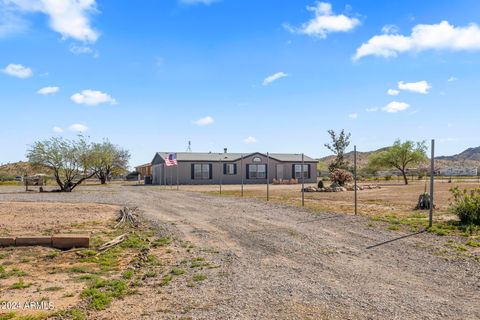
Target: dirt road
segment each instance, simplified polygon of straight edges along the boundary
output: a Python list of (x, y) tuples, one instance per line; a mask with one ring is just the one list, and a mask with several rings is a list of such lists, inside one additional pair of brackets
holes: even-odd
[[(372, 226), (369, 220), (362, 217), (331, 214), (313, 214), (296, 208), (247, 199), (211, 197), (202, 194), (167, 191), (152, 187), (111, 187), (96, 190), (85, 188), (71, 194), (25, 194), (0, 191), (0, 200), (91, 202), (138, 205), (148, 218), (162, 223), (169, 222), (173, 231), (193, 243), (194, 247), (219, 267), (209, 271), (208, 280), (194, 289), (170, 290), (168, 301), (157, 299), (154, 291), (145, 294), (138, 303), (145, 303), (141, 317), (128, 310), (121, 310), (117, 304), (112, 313), (105, 315), (131, 318), (166, 319), (184, 317), (196, 319), (480, 319), (480, 263), (444, 250), (447, 244), (444, 238), (424, 233), (382, 244), (407, 234)], [(169, 311), (159, 307), (162, 303), (169, 304)]]

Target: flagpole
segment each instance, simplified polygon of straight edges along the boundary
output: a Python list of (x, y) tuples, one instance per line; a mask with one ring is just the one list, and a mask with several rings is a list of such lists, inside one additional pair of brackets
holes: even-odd
[(176, 169), (176, 174), (177, 192), (179, 189), (179, 169), (178, 156), (176, 153), (176, 157), (175, 157), (177, 162)]

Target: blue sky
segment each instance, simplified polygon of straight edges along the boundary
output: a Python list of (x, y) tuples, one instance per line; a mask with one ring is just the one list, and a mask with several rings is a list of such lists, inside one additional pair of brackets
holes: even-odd
[(132, 166), (150, 161), (156, 151), (184, 151), (190, 139), (193, 151), (221, 152), (225, 146), (235, 152), (259, 151), (304, 153), (315, 157), (327, 155), (328, 129), (345, 129), (352, 133), (352, 142), (361, 150), (370, 150), (392, 144), (395, 139), (421, 140), (434, 138), (438, 141), (437, 153), (444, 155), (457, 153), (468, 147), (480, 145), (477, 128), (480, 117), (478, 81), (480, 63), (480, 2), (472, 0), (460, 1), (340, 1), (322, 2), (295, 0), (160, 0), (119, 1), (109, 0), (0, 0), (0, 108), (2, 116), (0, 148), (0, 163), (22, 160), (30, 143), (57, 135), (72, 138), (81, 131), (96, 141), (106, 138), (132, 151)]

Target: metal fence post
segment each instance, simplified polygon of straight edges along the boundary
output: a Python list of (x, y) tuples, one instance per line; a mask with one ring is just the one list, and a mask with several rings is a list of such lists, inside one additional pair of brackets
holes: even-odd
[(305, 198), (304, 194), (305, 190), (305, 182), (304, 175), (305, 177), (304, 168), (304, 153), (302, 153), (302, 167), (301, 171), (302, 177), (302, 206), (305, 206)]
[(266, 171), (267, 187), (267, 201), (269, 201), (269, 154), (267, 151), (267, 162)]
[(354, 194), (355, 210), (355, 214), (356, 216), (358, 212), (357, 201), (357, 149), (355, 144), (354, 149)]
[(223, 162), (221, 158), (220, 160), (220, 181), (219, 179), (220, 185), (220, 196), (222, 193), (222, 182), (223, 172), (224, 174), (223, 169)]
[(432, 227), (433, 221), (433, 217), (434, 197), (434, 167), (435, 147), (435, 141), (436, 140), (432, 139), (431, 144), (431, 155), (430, 182), (430, 200), (429, 221), (429, 227)]
[(243, 162), (243, 153), (241, 156), (240, 168), (241, 166), (240, 170), (241, 176), (241, 197), (245, 196), (244, 195), (244, 179)]

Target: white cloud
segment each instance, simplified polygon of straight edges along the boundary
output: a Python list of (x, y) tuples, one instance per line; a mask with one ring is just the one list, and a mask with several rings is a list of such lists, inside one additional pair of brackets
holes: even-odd
[(379, 110), (379, 108), (377, 107), (371, 107), (373, 108), (368, 108), (367, 107), (366, 112), (375, 112)]
[(256, 138), (252, 136), (249, 136), (242, 141), (246, 144), (253, 144), (257, 142), (257, 139)]
[(93, 56), (95, 58), (99, 57), (99, 53), (98, 51), (93, 49), (92, 47), (84, 45), (82, 45), (72, 44), (74, 43), (70, 44), (69, 49), (70, 52), (76, 55), (89, 54)]
[(274, 74), (267, 77), (263, 80), (263, 85), (266, 86), (277, 80), (288, 76), (289, 75), (283, 72), (278, 72)]
[(84, 90), (80, 93), (75, 93), (75, 94), (71, 96), (71, 100), (78, 104), (92, 105), (96, 105), (104, 103), (109, 103), (113, 105), (117, 104), (116, 100), (109, 95), (100, 91), (90, 90), (86, 89), (88, 90)]
[(188, 5), (195, 5), (200, 4), (209, 5), (215, 2), (219, 2), (221, 0), (179, 0), (180, 3)]
[(453, 76), (450, 76), (447, 81), (449, 82), (453, 82), (458, 80), (459, 79)]
[(86, 125), (80, 124), (73, 124), (69, 126), (69, 130), (75, 132), (84, 132), (88, 130), (89, 129)]
[(387, 92), (387, 94), (392, 96), (396, 96), (400, 93), (399, 90), (392, 89), (388, 89)]
[(351, 113), (347, 116), (351, 119), (357, 119), (358, 117), (358, 113)]
[(56, 0), (3, 0), (3, 3), (7, 5), (9, 10), (18, 10), (24, 12), (39, 12), (49, 16), (49, 26), (55, 31), (61, 34), (63, 38), (72, 38), (80, 41), (89, 42), (94, 42), (99, 38), (99, 33), (92, 28), (90, 24), (90, 14), (96, 12), (96, 0), (64, 0), (60, 1)]
[(17, 15), (12, 12), (5, 4), (0, 1), (0, 38), (3, 38), (13, 34), (23, 33), (28, 27), (28, 23), (23, 19)]
[(361, 23), (357, 18), (349, 17), (343, 14), (335, 15), (332, 10), (332, 6), (330, 3), (320, 2), (316, 2), (314, 6), (307, 6), (307, 10), (313, 12), (315, 16), (307, 22), (302, 24), (300, 28), (293, 27), (285, 23), (284, 26), (289, 32), (304, 34), (321, 38), (326, 38), (329, 33), (336, 32), (346, 32), (353, 29)]
[(385, 57), (385, 58), (396, 57), (401, 53), (408, 52), (419, 52), (429, 50), (444, 50), (459, 51), (480, 50), (480, 29), (476, 24), (472, 23), (465, 27), (457, 27), (451, 24), (447, 21), (443, 21), (438, 24), (419, 24), (413, 27), (411, 34), (408, 36), (397, 34), (389, 34), (377, 35), (373, 37), (359, 47), (352, 59), (356, 60), (369, 55)]
[(382, 33), (385, 34), (396, 34), (400, 31), (399, 30), (398, 26), (391, 24), (390, 24), (382, 27)]
[(26, 78), (30, 77), (34, 74), (33, 73), (31, 69), (20, 64), (8, 64), (2, 71), (2, 72), (11, 76), (17, 77), (20, 78)]
[(64, 130), (60, 127), (54, 126), (52, 129), (53, 132), (58, 134), (63, 132)]
[(59, 91), (59, 87), (54, 87), (50, 86), (52, 87), (45, 87), (38, 90), (37, 93), (40, 94), (45, 95), (57, 93)]
[(402, 102), (392, 101), (383, 108), (381, 109), (383, 110), (390, 113), (394, 113), (408, 109), (410, 106), (409, 104)]
[(432, 87), (431, 86), (427, 81), (423, 80), (424, 81), (420, 81), (411, 83), (407, 83), (402, 81), (398, 82), (398, 88), (401, 90), (409, 91), (424, 94), (429, 94), (428, 90)]
[(213, 124), (215, 121), (213, 117), (209, 116), (205, 116), (205, 117), (199, 119), (193, 122), (195, 124), (199, 126), (205, 126)]

